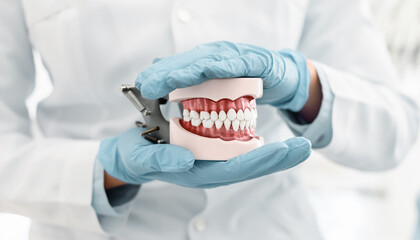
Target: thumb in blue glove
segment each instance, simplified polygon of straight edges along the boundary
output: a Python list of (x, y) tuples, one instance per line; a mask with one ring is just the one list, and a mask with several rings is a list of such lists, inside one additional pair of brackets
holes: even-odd
[(142, 137), (140, 133), (145, 131), (145, 128), (133, 128), (116, 137), (113, 137), (102, 140), (99, 151), (98, 158), (101, 162), (106, 172), (110, 175), (126, 183), (135, 184), (142, 184), (151, 180), (144, 178), (145, 174), (156, 172), (179, 172), (186, 171), (193, 166), (195, 160), (192, 153), (186, 149), (175, 145), (167, 144), (153, 144)]

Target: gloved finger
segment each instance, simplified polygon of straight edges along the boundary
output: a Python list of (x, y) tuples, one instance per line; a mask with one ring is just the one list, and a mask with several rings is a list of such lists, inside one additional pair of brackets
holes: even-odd
[(168, 73), (167, 71), (160, 71), (162, 72), (158, 72), (154, 73), (145, 80), (143, 81), (136, 81), (135, 84), (136, 88), (138, 88), (143, 96), (149, 99), (157, 99), (165, 96), (169, 93), (175, 89), (167, 85), (166, 81)]
[(266, 73), (267, 65), (267, 59), (259, 55), (258, 55), (252, 53), (244, 55), (224, 61), (215, 62), (208, 65), (203, 69), (203, 74), (211, 78), (220, 78), (243, 77), (264, 77)]
[(244, 56), (240, 56), (229, 59), (224, 59), (219, 61), (215, 61), (212, 59), (205, 59), (183, 69), (175, 70), (168, 74), (168, 85), (175, 89), (176, 88), (181, 88), (199, 84), (209, 79), (241, 77), (260, 77), (264, 75), (266, 70), (266, 64), (263, 57), (253, 54), (248, 54)]
[(139, 74), (136, 80), (137, 81), (142, 81), (147, 80), (149, 76), (158, 72), (166, 72), (174, 70), (183, 68), (193, 63), (194, 63), (194, 56), (192, 52), (192, 50), (182, 53), (175, 54), (164, 58), (162, 58), (158, 61), (153, 61), (153, 65), (152, 65), (148, 67)]
[(198, 187), (203, 188), (210, 188), (227, 185), (247, 180), (250, 180), (277, 172), (286, 170), (296, 166), (303, 162), (308, 158), (311, 153), (311, 146), (310, 141), (304, 138), (299, 137), (289, 139), (284, 142), (288, 147), (288, 151), (286, 155), (279, 161), (275, 164), (270, 165), (270, 166), (265, 168), (261, 168), (262, 171), (258, 171), (253, 175), (248, 176), (242, 179), (237, 179), (230, 181), (215, 183), (209, 183), (203, 184)]
[[(160, 75), (165, 75), (169, 72), (173, 70), (180, 69), (184, 68), (198, 61), (199, 60), (215, 54), (223, 51), (224, 50), (220, 50), (222, 47), (221, 43), (215, 42), (217, 43), (203, 44), (198, 46), (188, 51), (181, 53), (175, 54), (171, 56), (166, 57), (152, 65), (147, 68), (139, 74), (135, 81), (135, 86), (141, 90), (141, 86), (151, 84), (151, 85), (155, 82), (160, 82), (157, 84), (162, 85), (161, 81), (166, 82), (166, 79), (158, 77), (157, 73), (160, 73)], [(156, 97), (151, 96), (149, 97), (154, 99), (162, 96)], [(146, 88), (153, 88), (153, 86), (149, 86)], [(164, 95), (168, 94), (168, 92), (165, 94)]]
[(152, 62), (152, 64), (154, 64), (162, 60), (164, 58), (162, 58), (156, 57), (158, 58), (154, 58)]
[(196, 161), (193, 167), (189, 171), (175, 174), (156, 173), (148, 174), (147, 177), (169, 182), (188, 187), (200, 187), (206, 185), (218, 186), (235, 181), (239, 181), (244, 180), (248, 177), (264, 171), (276, 164), (288, 153), (288, 146), (285, 144), (280, 142), (276, 143), (268, 144), (254, 150), (231, 159), (225, 162), (205, 161)]
[(118, 145), (119, 153), (124, 160), (125, 168), (132, 172), (133, 174), (138, 175), (153, 171), (174, 172), (179, 172), (189, 170), (193, 165), (195, 160), (192, 153), (186, 149), (178, 146), (167, 144), (153, 144), (139, 134), (147, 129), (145, 128), (134, 128), (125, 132), (118, 137)]
[(128, 164), (127, 168), (136, 175), (140, 175), (152, 172), (183, 172), (187, 171), (193, 167), (195, 159), (192, 153), (188, 150), (182, 147), (174, 145), (168, 144), (154, 144), (147, 146), (139, 147), (132, 152), (130, 161), (126, 161)]
[[(227, 166), (225, 167), (226, 173), (229, 172), (233, 181), (240, 181), (247, 180), (262, 176), (279, 171), (286, 170), (297, 165), (306, 159), (311, 154), (311, 144), (307, 139), (300, 137), (296, 138), (291, 138), (284, 142), (273, 143), (263, 146), (270, 148), (267, 150), (261, 147), (246, 154), (241, 155), (226, 162)], [(252, 154), (259, 154), (256, 157)]]
[(305, 138), (301, 137), (296, 137), (288, 139), (283, 143), (289, 146), (289, 150), (287, 154), (281, 162), (273, 167), (262, 172), (252, 177), (253, 178), (259, 177), (270, 174), (275, 172), (282, 171), (292, 168), (298, 165), (307, 160), (311, 153), (312, 152), (311, 147), (311, 142)]
[(172, 71), (168, 74), (167, 79), (167, 85), (174, 89), (179, 88), (183, 88), (191, 86), (200, 84), (205, 81), (211, 79), (203, 73), (206, 66), (215, 62), (220, 61), (210, 58), (206, 58), (200, 60), (193, 64), (185, 68), (177, 70)]
[(127, 160), (115, 162), (117, 163), (116, 169), (122, 169), (124, 178), (120, 180), (129, 183), (147, 182), (154, 179), (146, 178), (147, 173), (163, 173), (167, 174), (188, 171), (194, 164), (194, 159), (191, 152), (178, 146), (167, 144), (153, 144), (155, 145), (142, 146), (131, 153), (131, 158)]
[[(161, 67), (153, 66), (149, 68), (155, 69), (154, 72), (150, 72), (150, 69), (143, 71), (145, 72), (140, 73), (136, 80), (136, 87), (140, 90), (144, 97), (151, 99), (156, 99), (166, 95), (170, 92), (177, 88), (181, 88), (183, 86), (171, 86), (169, 82), (171, 77), (170, 77), (172, 72), (180, 71), (187, 68), (195, 68), (200, 69), (204, 66), (209, 62), (215, 61), (219, 61), (225, 59), (232, 58), (233, 54), (238, 54), (231, 51), (221, 51), (223, 52), (213, 53), (207, 55), (200, 53), (201, 57), (196, 57), (196, 61), (192, 63), (187, 66), (176, 69), (169, 67), (165, 65), (161, 65), (161, 62), (155, 63)], [(190, 86), (198, 84), (208, 79), (200, 79), (192, 78), (193, 79), (198, 81), (193, 82), (189, 82), (191, 78), (184, 78), (186, 79), (184, 81), (182, 78), (178, 81), (185, 82), (185, 86)], [(166, 62), (166, 59), (162, 60)], [(173, 61), (177, 61), (174, 58)], [(198, 70), (194, 71), (197, 72)]]

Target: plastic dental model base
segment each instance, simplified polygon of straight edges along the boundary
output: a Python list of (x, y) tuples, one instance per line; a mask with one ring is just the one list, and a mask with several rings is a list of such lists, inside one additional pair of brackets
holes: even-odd
[(150, 128), (140, 135), (154, 143), (170, 143), (189, 149), (197, 160), (227, 160), (257, 148), (264, 144), (263, 138), (255, 135), (255, 131), (257, 115), (255, 99), (260, 98), (263, 91), (262, 80), (258, 78), (234, 78), (230, 79), (217, 79), (209, 80), (199, 85), (174, 90), (169, 95), (169, 101), (180, 102), (183, 106), (183, 119), (173, 117), (168, 124), (161, 113), (159, 105), (166, 101), (158, 100), (150, 100), (143, 97), (138, 89), (133, 86), (123, 85), (121, 90), (143, 115), (146, 123), (136, 122), (140, 126)]
[(226, 160), (250, 151), (263, 145), (263, 138), (255, 135), (255, 131), (257, 115), (255, 99), (260, 98), (263, 91), (262, 80), (258, 78), (234, 78), (230, 79), (215, 79), (207, 81), (201, 84), (185, 88), (177, 89), (169, 94), (169, 101), (181, 102), (183, 106), (183, 119), (173, 117), (170, 121), (170, 143), (181, 146), (190, 150), (196, 159), (205, 160)]

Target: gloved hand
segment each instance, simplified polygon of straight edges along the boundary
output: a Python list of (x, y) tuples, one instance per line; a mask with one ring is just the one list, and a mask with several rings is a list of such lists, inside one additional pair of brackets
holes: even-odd
[(272, 51), (259, 47), (247, 44), (236, 44), (229, 42), (223, 41), (200, 45), (189, 51), (171, 56), (158, 61), (144, 71), (140, 73), (135, 82), (136, 87), (141, 90), (142, 94), (146, 97), (152, 99), (156, 99), (164, 96), (176, 88), (182, 88), (198, 84), (210, 79), (219, 78), (250, 77), (258, 77), (263, 79), (263, 84), (264, 90), (262, 99), (257, 99), (257, 103), (264, 104), (270, 104), (280, 109), (290, 110), (296, 112), (302, 109), (308, 98), (310, 76), (305, 57), (298, 52), (292, 50)]
[(102, 140), (99, 152), (98, 157), (106, 172), (110, 175), (124, 182), (132, 184), (142, 184), (152, 180), (159, 180), (187, 187), (196, 188), (210, 188), (234, 183), (256, 178), (262, 176), (276, 172), (285, 170), (295, 166), (307, 159), (311, 152), (311, 146), (309, 141), (303, 138), (291, 138), (283, 143), (281, 142), (268, 144), (247, 153), (224, 162), (220, 161), (195, 161), (192, 153), (188, 150), (178, 146), (169, 144), (152, 144), (139, 135), (144, 129), (140, 128), (135, 128), (129, 130), (117, 137), (109, 138)]

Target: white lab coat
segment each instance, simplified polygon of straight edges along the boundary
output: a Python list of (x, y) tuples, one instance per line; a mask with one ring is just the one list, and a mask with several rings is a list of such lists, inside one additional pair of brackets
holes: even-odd
[[(316, 121), (328, 124), (328, 119), (332, 119), (333, 136), (330, 144), (319, 151), (328, 158), (344, 165), (365, 170), (377, 170), (391, 168), (401, 161), (415, 139), (418, 123), (415, 104), (397, 91), (398, 82), (382, 37), (369, 21), (369, 13), (363, 1), (329, 0), (299, 0), (223, 1), (163, 0), (143, 1), (135, 0), (113, 1), (71, 0), (1, 0), (0, 8), (0, 210), (26, 215), (32, 218), (31, 239), (108, 239), (103, 231), (115, 231), (118, 239), (321, 239), (316, 223), (294, 170), (288, 171), (241, 183), (209, 190), (189, 189), (158, 182), (144, 184), (137, 197), (123, 208), (107, 216), (100, 216), (101, 223), (91, 205), (92, 197), (94, 164), (100, 141), (104, 137), (117, 135), (131, 126), (139, 114), (117, 90), (120, 83), (132, 83), (138, 73), (149, 65), (155, 57), (162, 57), (187, 50), (201, 43), (222, 40), (254, 44), (272, 49), (290, 48), (299, 50), (318, 63), (317, 67), (335, 97), (330, 111), (322, 111)], [(30, 121), (24, 101), (33, 89), (35, 75), (31, 48), (38, 50), (53, 81), (54, 89), (51, 95), (40, 103), (37, 110), (37, 122), (45, 137), (36, 139), (31, 136)], [(292, 135), (278, 112), (273, 107), (259, 107), (259, 126), (256, 132), (269, 142), (282, 140)], [(310, 138), (318, 131), (309, 125), (302, 134)], [(318, 139), (312, 139), (315, 146)]]

